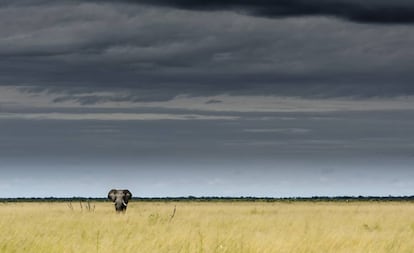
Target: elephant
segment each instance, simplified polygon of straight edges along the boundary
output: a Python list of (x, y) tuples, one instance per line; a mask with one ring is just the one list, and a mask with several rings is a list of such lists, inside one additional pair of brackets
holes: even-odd
[(128, 202), (132, 197), (132, 195), (130, 191), (125, 189), (126, 190), (122, 190), (113, 189), (108, 192), (108, 198), (114, 202), (116, 213), (125, 212), (127, 208)]

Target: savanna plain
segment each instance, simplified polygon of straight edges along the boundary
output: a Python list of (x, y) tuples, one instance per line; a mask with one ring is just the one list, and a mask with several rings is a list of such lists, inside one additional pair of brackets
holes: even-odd
[(224, 252), (232, 253), (277, 252), (319, 253), (326, 252), (358, 252), (371, 253), (394, 252), (402, 253), (414, 252), (414, 203), (408, 202), (259, 202), (153, 202), (131, 201), (125, 214), (116, 214), (113, 205), (108, 202), (90, 203), (88, 208), (85, 202), (59, 203), (36, 202), (32, 203), (0, 203), (0, 252), (61, 253), (65, 252), (84, 253), (103, 252), (101, 253), (126, 252), (162, 253), (167, 252), (197, 253)]

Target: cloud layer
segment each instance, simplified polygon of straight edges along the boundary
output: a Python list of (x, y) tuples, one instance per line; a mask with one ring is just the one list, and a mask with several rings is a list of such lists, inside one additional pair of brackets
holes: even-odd
[[(235, 95), (268, 95), (306, 97), (394, 97), (414, 94), (413, 54), (414, 36), (411, 25), (362, 24), (343, 21), (324, 14), (326, 6), (352, 5), (372, 11), (383, 8), (389, 10), (400, 8), (409, 11), (411, 4), (407, 2), (340, 2), (336, 5), (326, 1), (230, 1), (226, 2), (210, 1), (88, 1), (27, 1), (18, 4), (14, 1), (0, 5), (0, 66), (2, 70), (0, 85), (11, 85), (28, 87), (25, 92), (37, 93), (42, 91), (64, 93), (55, 103), (76, 99), (81, 104), (94, 104), (109, 100), (139, 102), (172, 100), (176, 95), (207, 96), (224, 94)], [(261, 18), (242, 13), (261, 13), (267, 10), (276, 14), (278, 9), (286, 9), (286, 19)], [(118, 92), (123, 90), (128, 94), (120, 97), (88, 96), (78, 96), (90, 92)], [(306, 6), (319, 11), (321, 15), (302, 15), (308, 12)], [(222, 11), (197, 11), (213, 9)]]
[(369, 23), (382, 23), (386, 24), (401, 23), (414, 23), (414, 5), (412, 1), (402, 0), (393, 1), (377, 0), (333, 0), (329, 1), (323, 0), (227, 0), (223, 1), (217, 0), (209, 1), (195, 0), (127, 0), (124, 2), (135, 3), (142, 3), (194, 10), (234, 10), (240, 12), (245, 12), (252, 15), (274, 18), (305, 16), (331, 16), (345, 19), (356, 22)]

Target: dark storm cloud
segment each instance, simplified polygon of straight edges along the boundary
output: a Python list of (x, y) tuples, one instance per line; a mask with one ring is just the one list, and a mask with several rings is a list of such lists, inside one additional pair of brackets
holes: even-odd
[(72, 162), (82, 160), (96, 159), (102, 162), (113, 159), (139, 163), (143, 161), (154, 160), (162, 164), (171, 161), (256, 161), (301, 160), (310, 162), (314, 160), (357, 159), (374, 159), (378, 158), (403, 159), (412, 159), (413, 154), (412, 144), (414, 140), (413, 128), (414, 120), (412, 111), (389, 112), (383, 111), (376, 113), (368, 112), (316, 113), (238, 113), (239, 118), (232, 120), (207, 120), (203, 121), (191, 120), (187, 121), (173, 120), (139, 121), (53, 120), (26, 120), (16, 119), (8, 120), (0, 119), (0, 152), (0, 161), (13, 160), (35, 161), (40, 160), (48, 161), (47, 157)]
[[(158, 6), (163, 6), (191, 10), (213, 11), (222, 10), (230, 10), (257, 16), (272, 18), (276, 18), (306, 16), (328, 16), (337, 17), (355, 22), (368, 23), (393, 24), (414, 23), (414, 2), (406, 0), (389, 1), (383, 0), (302, 0), (215, 0), (208, 1), (200, 0), (124, 0), (116, 1), (106, 0), (102, 1), (90, 0), (78, 0), (71, 2), (82, 3), (90, 2), (95, 3), (110, 2), (115, 3), (144, 4)], [(32, 5), (49, 4), (57, 1), (43, 0), (37, 1), (29, 0), (15, 1), (5, 0), (0, 3), (0, 6)], [(57, 2), (66, 3), (71, 3), (64, 0)]]
[[(335, 4), (323, 1), (227, 1), (48, 1), (26, 1), (2, 1), (0, 8), (0, 85), (12, 85), (24, 87), (25, 92), (36, 93), (43, 91), (60, 94), (54, 101), (58, 103), (72, 100), (84, 105), (110, 101), (117, 102), (127, 101), (142, 102), (172, 100), (176, 95), (207, 96), (220, 94), (241, 95), (269, 95), (307, 97), (365, 97), (414, 95), (413, 56), (414, 35), (411, 25), (386, 26), (380, 22), (376, 25), (347, 22), (325, 16), (351, 17), (352, 9), (368, 10), (377, 13), (385, 7), (394, 14), (398, 6), (409, 12), (412, 4), (407, 2), (377, 2), (339, 1)], [(97, 95), (93, 92), (125, 91), (126, 95)], [(327, 10), (337, 5), (343, 7), (344, 16)], [(257, 18), (242, 13), (273, 17), (295, 17), (291, 19)], [(191, 10), (224, 10), (220, 11), (195, 11)]]
[(178, 0), (127, 0), (124, 2), (135, 3), (142, 3), (194, 10), (235, 10), (258, 16), (273, 18), (303, 16), (334, 16), (356, 22), (369, 23), (382, 23), (386, 24), (401, 23), (414, 23), (414, 2), (402, 0), (398, 1), (370, 0), (335, 0), (331, 1), (323, 0), (227, 0), (223, 1), (219, 0), (208, 1)]

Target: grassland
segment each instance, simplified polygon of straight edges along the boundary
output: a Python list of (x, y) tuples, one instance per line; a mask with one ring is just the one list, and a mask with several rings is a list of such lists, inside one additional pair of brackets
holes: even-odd
[[(80, 253), (142, 252), (147, 253), (179, 252), (188, 253), (230, 252), (234, 253), (255, 252), (294, 252), (303, 253), (344, 252), (351, 253), (414, 252), (414, 203), (404, 202), (349, 202), (316, 202), (271, 203), (257, 202), (131, 202), (125, 215), (116, 215), (111, 203), (95, 203), (95, 209), (90, 211), (80, 207), (79, 203), (73, 203), (72, 209), (65, 203), (0, 203), (0, 252), (59, 253), (73, 252)], [(172, 218), (174, 206), (177, 210)]]

